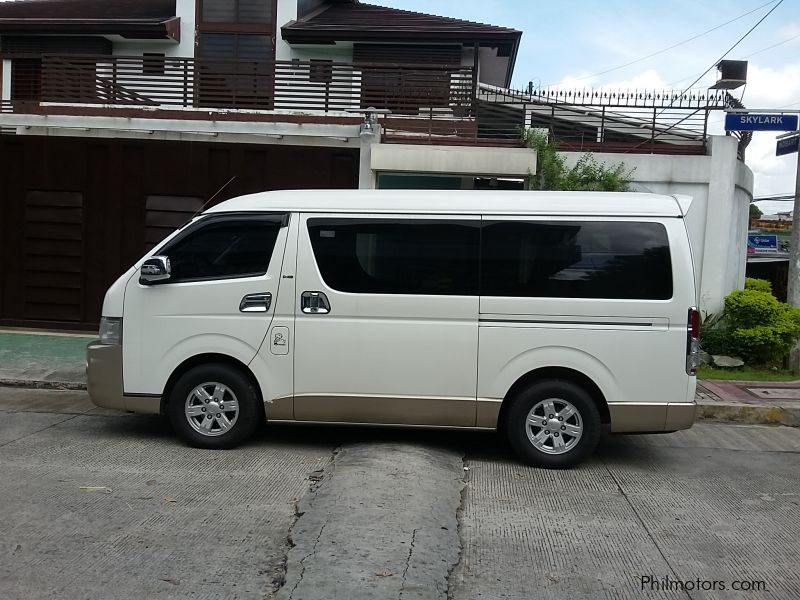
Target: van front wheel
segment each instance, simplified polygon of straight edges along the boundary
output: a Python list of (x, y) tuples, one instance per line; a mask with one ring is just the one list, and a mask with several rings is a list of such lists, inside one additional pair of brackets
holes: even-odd
[(180, 377), (174, 386), (168, 399), (167, 412), (174, 429), (186, 442), (195, 447), (211, 449), (223, 449), (235, 447), (253, 435), (258, 425), (258, 396), (252, 384), (244, 374), (237, 370), (222, 364), (209, 364), (193, 367)]
[(505, 427), (510, 443), (523, 460), (531, 465), (547, 468), (569, 468), (579, 463), (593, 452), (599, 440), (602, 426), (598, 408), (587, 392), (579, 386), (570, 382), (558, 380), (548, 380), (534, 383), (517, 394), (506, 415)]

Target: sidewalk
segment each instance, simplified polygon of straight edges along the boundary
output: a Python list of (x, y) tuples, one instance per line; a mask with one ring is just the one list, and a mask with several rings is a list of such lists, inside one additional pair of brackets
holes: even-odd
[[(66, 389), (86, 389), (85, 359), (85, 347), (96, 335), (89, 334), (45, 333), (6, 329), (0, 331), (0, 385), (39, 388)], [(770, 424), (800, 427), (800, 380), (792, 382), (751, 382), (741, 381), (703, 380), (698, 382), (696, 398), (698, 405), (698, 418), (702, 419), (750, 424)]]
[(86, 384), (85, 363), (85, 349), (87, 344), (98, 336), (89, 334), (55, 333), (43, 333), (9, 329), (1, 329), (0, 334), (0, 385), (12, 385), (60, 389), (85, 389)]
[(703, 419), (751, 424), (768, 424), (800, 427), (800, 380), (789, 382), (702, 380), (698, 382), (696, 397), (698, 404), (698, 419)]

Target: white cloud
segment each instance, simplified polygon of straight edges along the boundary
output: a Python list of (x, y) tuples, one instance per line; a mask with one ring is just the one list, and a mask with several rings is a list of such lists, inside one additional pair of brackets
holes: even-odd
[(782, 27), (778, 31), (778, 41), (782, 41), (794, 38), (800, 34), (800, 22), (788, 24)]
[(660, 91), (666, 89), (667, 85), (665, 80), (661, 77), (655, 69), (648, 69), (631, 78), (623, 80), (614, 81), (598, 84), (598, 76), (587, 78), (584, 74), (569, 75), (563, 78), (553, 88), (568, 90), (572, 90), (587, 89), (591, 88), (611, 91), (652, 90), (656, 90)]

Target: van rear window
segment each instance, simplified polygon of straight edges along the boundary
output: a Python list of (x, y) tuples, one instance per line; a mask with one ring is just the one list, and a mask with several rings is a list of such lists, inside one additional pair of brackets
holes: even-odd
[(671, 259), (666, 229), (662, 224), (643, 222), (565, 222), (547, 221), (531, 222), (509, 221), (484, 222), (481, 255), (481, 295), (490, 296), (669, 300), (673, 292)]

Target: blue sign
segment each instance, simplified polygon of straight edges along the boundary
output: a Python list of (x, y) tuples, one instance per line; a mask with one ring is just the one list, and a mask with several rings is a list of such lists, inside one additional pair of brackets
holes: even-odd
[(795, 131), (798, 127), (798, 115), (774, 114), (753, 114), (727, 113), (725, 121), (725, 131)]
[(800, 135), (793, 135), (793, 136), (777, 140), (776, 151), (776, 156), (780, 156), (790, 154), (797, 152), (800, 146)]
[(777, 235), (771, 234), (764, 235), (758, 234), (750, 234), (748, 237), (748, 247), (753, 249), (753, 252), (758, 253), (773, 253), (778, 251), (778, 242)]

